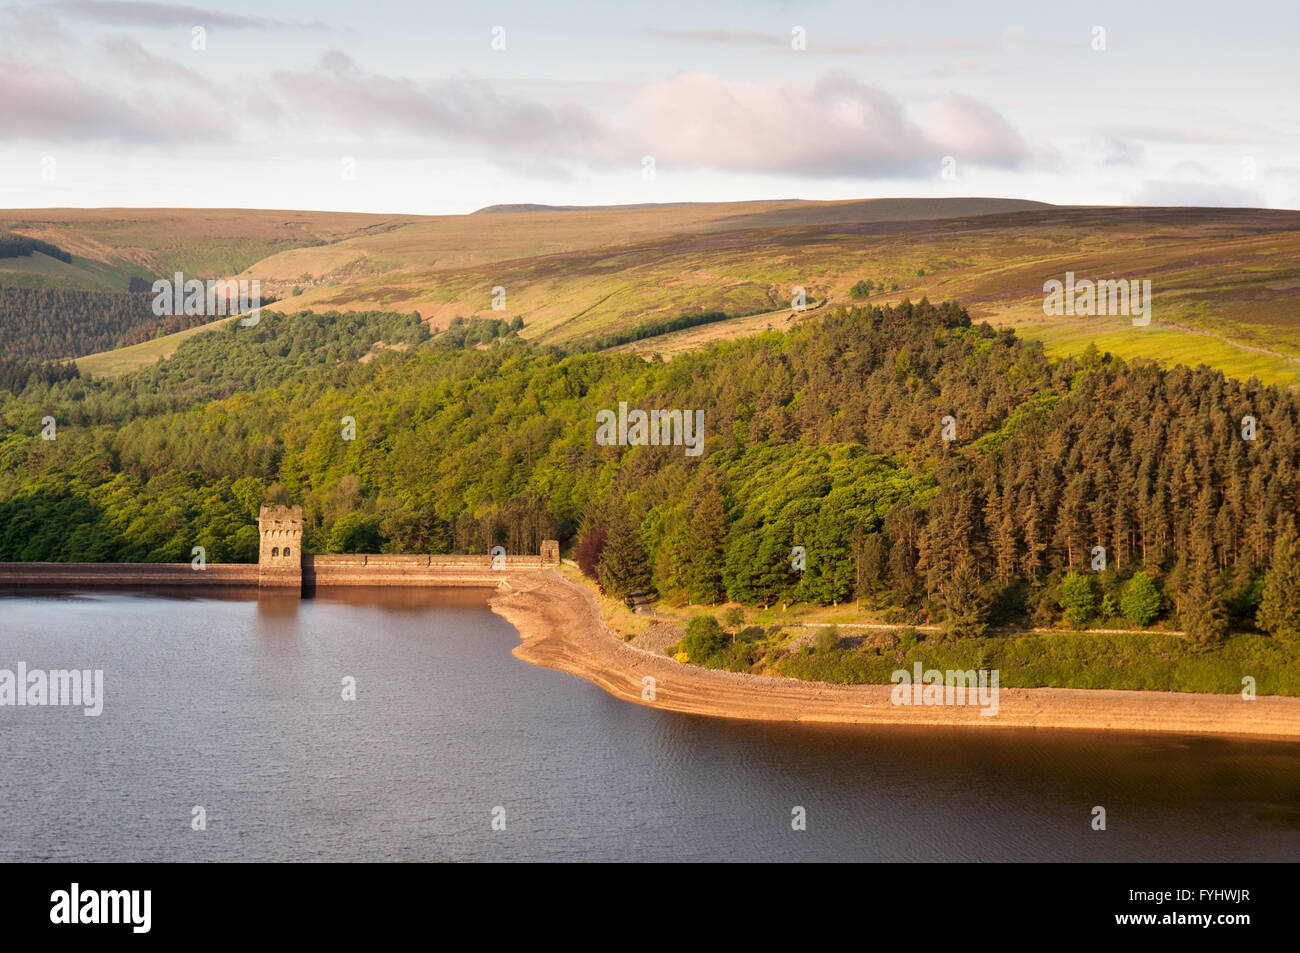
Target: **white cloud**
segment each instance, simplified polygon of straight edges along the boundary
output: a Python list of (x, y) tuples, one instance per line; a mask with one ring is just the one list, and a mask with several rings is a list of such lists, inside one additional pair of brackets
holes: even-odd
[(990, 107), (964, 96), (949, 96), (929, 102), (923, 123), (911, 118), (900, 99), (836, 70), (810, 86), (787, 80), (759, 83), (728, 81), (707, 72), (686, 72), (646, 87), (643, 100), (644, 127), (656, 159), (681, 165), (714, 167), (739, 172), (771, 172), (810, 177), (839, 176), (908, 176), (936, 174), (943, 156), (952, 154), (960, 161), (1012, 169), (1028, 161), (1031, 152), (1011, 125)]

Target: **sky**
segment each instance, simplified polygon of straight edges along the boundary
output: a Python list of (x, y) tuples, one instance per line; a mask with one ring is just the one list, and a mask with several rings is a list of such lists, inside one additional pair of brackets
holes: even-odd
[(1073, 2), (808, 0), (493, 3), (194, 0), (194, 5), (134, 0), (0, 1), (0, 207), (230, 207), (447, 214), (508, 202), (568, 205), (969, 195), (1025, 198), (1061, 204), (1250, 206), (1300, 209), (1300, 2), (1291, 0)]

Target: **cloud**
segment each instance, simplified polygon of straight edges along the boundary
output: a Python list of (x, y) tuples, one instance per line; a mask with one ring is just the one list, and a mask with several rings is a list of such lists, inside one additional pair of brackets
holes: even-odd
[(300, 23), (263, 17), (227, 13), (184, 5), (136, 0), (58, 0), (48, 6), (75, 16), (113, 25), (127, 26), (168, 27), (219, 26), (237, 29), (323, 29), (324, 25), (318, 22)]
[(221, 126), (203, 110), (193, 108), (193, 104), (153, 101), (137, 97), (131, 102), (61, 71), (0, 57), (0, 141), (16, 139), (36, 139), (52, 143), (76, 141), (124, 141), (147, 142), (219, 138), (224, 134)]
[(15, 53), (31, 53), (34, 48), (55, 48), (75, 44), (75, 38), (58, 20), (39, 9), (27, 7), (9, 6), (0, 8), (0, 49), (5, 49)]
[(739, 31), (720, 29), (671, 29), (649, 28), (646, 33), (668, 39), (735, 45), (788, 46), (791, 37), (778, 34), (753, 31)]
[(283, 103), (286, 114), (331, 123), (354, 135), (394, 135), (474, 146), (485, 150), (487, 158), (508, 164), (565, 159), (599, 161), (611, 155), (613, 136), (589, 110), (568, 102), (552, 106), (535, 99), (503, 93), (489, 81), (466, 74), (424, 83), (364, 71), (348, 55), (336, 50), (325, 55), (316, 69), (297, 72), (280, 70), (272, 73), (271, 86)]
[(1183, 144), (1217, 144), (1230, 145), (1253, 144), (1266, 141), (1277, 141), (1280, 136), (1278, 132), (1258, 124), (1225, 120), (1210, 124), (1193, 124), (1180, 126), (1133, 123), (1113, 123), (1097, 128), (1098, 134), (1121, 138)]
[(208, 77), (175, 61), (154, 56), (138, 42), (130, 37), (115, 35), (104, 40), (102, 46), (109, 59), (119, 68), (134, 78), (168, 83), (185, 82), (206, 91), (215, 91), (216, 86)]
[(732, 82), (709, 73), (688, 72), (646, 87), (643, 105), (644, 123), (653, 154), (662, 162), (715, 167), (742, 172), (791, 174), (808, 177), (937, 175), (942, 156), (953, 155), (960, 161), (1015, 169), (1029, 160), (1030, 151), (1017, 132), (996, 111), (966, 96), (953, 95), (930, 103), (924, 126), (908, 116), (901, 102), (884, 91), (864, 84), (842, 72), (831, 72), (811, 86), (788, 80), (766, 83)]
[[(783, 50), (791, 50), (792, 34), (769, 33), (765, 32), (721, 29), (677, 29), (651, 28), (644, 31), (648, 34), (667, 39), (713, 44), (753, 46)], [(914, 49), (911, 45), (898, 41), (823, 40), (824, 33), (813, 31), (806, 34), (806, 52), (814, 54), (837, 55), (860, 55), (878, 53), (903, 53)], [(923, 49), (942, 53), (982, 49), (989, 45), (984, 40), (966, 37), (947, 37), (928, 42)]]
[(934, 101), (929, 108), (929, 135), (939, 144), (946, 145), (950, 154), (958, 157), (960, 161), (1001, 168), (1018, 168), (1028, 160), (1030, 150), (1017, 131), (993, 108), (962, 94), (953, 94)]
[(823, 42), (810, 39), (808, 43), (808, 52), (814, 54), (837, 55), (863, 55), (881, 53), (903, 53), (909, 51), (910, 47), (906, 43), (896, 42)]
[(1135, 166), (1145, 162), (1146, 156), (1145, 150), (1141, 144), (1117, 137), (1107, 137), (1101, 144), (1102, 154), (1098, 160), (1098, 164), (1105, 167), (1126, 166)]
[(929, 45), (932, 50), (943, 52), (967, 52), (984, 49), (990, 45), (987, 41), (979, 38), (954, 36), (935, 40)]
[(1209, 180), (1218, 179), (1217, 173), (1202, 163), (1192, 160), (1185, 160), (1172, 167), (1167, 174), (1167, 178), (1183, 180), (1194, 179)]

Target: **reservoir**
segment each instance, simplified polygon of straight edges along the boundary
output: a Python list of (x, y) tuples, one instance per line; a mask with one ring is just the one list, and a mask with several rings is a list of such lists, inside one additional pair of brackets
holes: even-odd
[[(332, 589), (302, 600), (247, 591), (47, 591), (0, 596), (0, 669), (103, 670), (103, 712), (91, 718), (75, 707), (0, 707), (0, 861), (531, 861), (535, 860), (718, 861), (1293, 861), (1300, 857), (1300, 745), (1286, 741), (995, 728), (831, 727), (707, 719), (631, 705), (574, 676), (529, 665), (510, 654), (519, 639), (510, 625), (487, 609), (487, 591)], [(1096, 806), (1106, 809), (1106, 830), (1092, 829)], [(801, 807), (807, 829), (792, 829)]]

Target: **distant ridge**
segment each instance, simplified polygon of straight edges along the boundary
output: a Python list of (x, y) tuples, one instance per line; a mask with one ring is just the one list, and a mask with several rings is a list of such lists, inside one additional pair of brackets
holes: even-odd
[(480, 208), (469, 214), (496, 214), (507, 213), (623, 210), (684, 207), (722, 203), (677, 202), (675, 203), (645, 203), (599, 206), (601, 205), (583, 206), (569, 205), (561, 206), (530, 203), (498, 204)]
[(529, 203), (497, 204), (475, 210), (471, 215), (543, 212), (593, 212), (721, 206), (737, 209), (752, 207), (757, 215), (780, 208), (787, 214), (799, 208), (805, 209), (804, 214), (795, 213), (794, 218), (809, 221), (833, 221), (846, 215), (854, 221), (920, 220), (963, 217), (1024, 211), (1038, 211), (1061, 207), (1039, 201), (1005, 198), (961, 197), (935, 198), (883, 198), (836, 200), (768, 199), (737, 202), (684, 202), (578, 206)]

